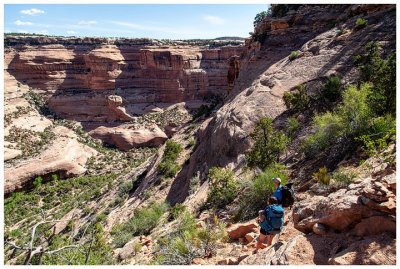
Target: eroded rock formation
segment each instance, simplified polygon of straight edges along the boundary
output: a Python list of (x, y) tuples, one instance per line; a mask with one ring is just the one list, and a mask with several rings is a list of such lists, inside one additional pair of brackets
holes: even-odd
[[(57, 126), (53, 131), (58, 136), (49, 147), (38, 156), (28, 160), (19, 162), (13, 167), (6, 167), (4, 175), (4, 194), (7, 196), (16, 191), (26, 189), (32, 186), (32, 179), (37, 176), (48, 177), (54, 174), (58, 175), (61, 178), (77, 176), (84, 174), (86, 170), (85, 166), (87, 159), (96, 154), (95, 150), (78, 142), (74, 133), (70, 130), (62, 126)], [(48, 178), (44, 178), (44, 180), (48, 180)]]
[(152, 128), (146, 129), (143, 128), (134, 130), (126, 128), (116, 127), (111, 127), (101, 126), (89, 132), (92, 137), (101, 139), (103, 141), (111, 145), (117, 146), (119, 148), (123, 150), (128, 150), (134, 147), (140, 147), (157, 146), (165, 142), (168, 138), (166, 134), (155, 124)]
[[(81, 121), (130, 120), (130, 116), (143, 113), (145, 107), (158, 103), (175, 103), (195, 100), (199, 100), (212, 95), (225, 96), (232, 83), (228, 83), (228, 59), (233, 56), (241, 54), (242, 46), (221, 46), (217, 47), (182, 45), (178, 46), (164, 45), (157, 45), (156, 41), (148, 40), (128, 40), (124, 42), (105, 39), (65, 39), (53, 37), (45, 38), (29, 38), (5, 37), (5, 44), (10, 46), (5, 55), (5, 69), (20, 82), (40, 91), (41, 95), (46, 96), (48, 107), (60, 117)], [(110, 98), (113, 94), (118, 96), (118, 105), (110, 105)]]

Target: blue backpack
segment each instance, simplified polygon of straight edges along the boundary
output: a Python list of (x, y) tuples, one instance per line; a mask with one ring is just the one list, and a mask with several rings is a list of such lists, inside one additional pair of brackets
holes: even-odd
[(280, 206), (282, 205), (270, 205), (269, 207), (268, 205), (268, 210), (267, 215), (264, 221), (260, 223), (260, 225), (263, 229), (272, 234), (278, 234), (282, 230), (284, 222), (284, 209)]

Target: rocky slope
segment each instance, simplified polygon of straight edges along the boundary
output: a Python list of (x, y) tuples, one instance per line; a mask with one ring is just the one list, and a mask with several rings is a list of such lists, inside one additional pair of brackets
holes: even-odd
[[(78, 189), (80, 180), (56, 181), (49, 187), (41, 186), (22, 194), (26, 201), (19, 201), (31, 211), (22, 217), (10, 198), (6, 201), (8, 234), (17, 234), (20, 228), (32, 227), (44, 203), (52, 208), (46, 212), (65, 219), (75, 216), (73, 228), (64, 225), (56, 230), (62, 236), (80, 234), (90, 223), (101, 226), (102, 236), (105, 242), (101, 249), (112, 246), (105, 256), (117, 264), (150, 264), (160, 252), (160, 241), (171, 240), (181, 226), (189, 225), (182, 214), (175, 220), (169, 220), (170, 213), (164, 213), (155, 227), (145, 235), (135, 236), (121, 228), (135, 218), (135, 209), (147, 209), (165, 200), (172, 205), (181, 203), (195, 216), (194, 227), (212, 232), (221, 224), (226, 225), (229, 239), (218, 241), (211, 253), (189, 260), (188, 264), (215, 265), (219, 264), (244, 265), (392, 264), (396, 264), (396, 170), (392, 160), (396, 155), (395, 145), (385, 152), (385, 158), (365, 157), (358, 150), (349, 154), (326, 152), (306, 161), (297, 149), (301, 139), (310, 134), (311, 115), (295, 114), (302, 127), (289, 148), (289, 153), (279, 158), (288, 167), (295, 182), (296, 202), (293, 208), (286, 210), (284, 231), (273, 239), (272, 245), (252, 255), (259, 232), (255, 220), (236, 223), (238, 198), (227, 209), (211, 211), (202, 210), (210, 190), (208, 171), (213, 165), (233, 169), (238, 180), (254, 177), (254, 171), (243, 170), (246, 163), (245, 153), (251, 146), (249, 134), (262, 116), (274, 118), (275, 127), (282, 129), (288, 114), (282, 99), (283, 94), (304, 83), (311, 92), (321, 86), (330, 75), (337, 75), (345, 83), (355, 83), (359, 76), (352, 63), (354, 55), (362, 53), (367, 43), (373, 41), (380, 44), (387, 55), (395, 50), (395, 5), (327, 5), (301, 7), (280, 18), (265, 18), (256, 28), (240, 57), (240, 47), (207, 49), (197, 46), (184, 47), (182, 43), (166, 48), (147, 40), (121, 41), (86, 39), (66, 40), (48, 37), (29, 39), (9, 38), (6, 43), (12, 47), (6, 54), (6, 115), (29, 105), (33, 98), (24, 98), (23, 93), (29, 94), (28, 86), (36, 85), (52, 110), (64, 117), (83, 121), (80, 125), (93, 136), (126, 150), (112, 155), (81, 129), (47, 119), (34, 108), (18, 113), (4, 129), (14, 135), (12, 127), (37, 128), (40, 133), (47, 127), (56, 134), (64, 133), (71, 143), (82, 142), (97, 150), (89, 150), (81, 143), (78, 157), (58, 149), (66, 159), (61, 162), (73, 172), (104, 175), (104, 171), (113, 170), (122, 173), (110, 178), (90, 178), (87, 188)], [(176, 162), (179, 167), (177, 175), (171, 178), (160, 175), (158, 167), (163, 160), (166, 145), (138, 153), (132, 146), (162, 144), (168, 136), (183, 147)], [(335, 169), (339, 167), (358, 174), (352, 185), (323, 187), (313, 179), (312, 173), (324, 165)], [(226, 95), (224, 103), (214, 108), (210, 115), (192, 119), (187, 109), (191, 102), (213, 94), (222, 95)], [(6, 172), (12, 175), (25, 163), (14, 156), (27, 153), (13, 140), (8, 145)], [(7, 264), (15, 264), (24, 254), (6, 249)], [(368, 26), (361, 31), (354, 30), (355, 20), (360, 17), (368, 20)], [(49, 149), (45, 149), (41, 154), (28, 155), (38, 162), (44, 159)], [(8, 179), (6, 188), (10, 194), (23, 183), (11, 184)], [(37, 205), (29, 202), (38, 193), (43, 196)], [(134, 116), (147, 111), (158, 111), (157, 115)], [(289, 61), (291, 51), (297, 51), (300, 57)], [(138, 88), (129, 87), (130, 82), (140, 83)], [(60, 57), (50, 53), (56, 49), (60, 51)], [(129, 159), (135, 160), (123, 166), (121, 162)], [(57, 193), (53, 186), (59, 186), (63, 193)], [(76, 135), (70, 134), (64, 127), (74, 130)], [(30, 79), (23, 80), (22, 69)], [(163, 110), (159, 109), (170, 103), (176, 103)], [(55, 173), (50, 165), (47, 174)], [(104, 158), (113, 162), (96, 162)], [(39, 54), (28, 50), (36, 47)], [(222, 70), (226, 80), (222, 86)], [(86, 157), (86, 165), (80, 165)], [(76, 166), (68, 166), (71, 160)], [(247, 192), (245, 185), (240, 191)], [(105, 124), (106, 119), (114, 122)]]
[[(342, 5), (335, 5), (323, 7), (304, 7), (282, 18), (267, 18), (255, 28), (255, 35), (265, 34), (267, 38), (262, 42), (247, 39), (245, 56), (240, 59), (240, 72), (234, 87), (225, 101), (225, 105), (217, 111), (214, 117), (204, 123), (199, 134), (199, 146), (192, 158), (189, 165), (179, 174), (168, 198), (171, 203), (181, 202), (186, 198), (188, 189), (188, 180), (199, 171), (204, 176), (211, 167), (216, 166), (227, 167), (237, 172), (245, 163), (245, 151), (251, 147), (251, 141), (248, 135), (261, 117), (267, 117), (274, 118), (276, 127), (282, 127), (287, 116), (284, 112), (286, 108), (282, 99), (284, 93), (294, 89), (298, 84), (305, 84), (311, 91), (321, 86), (323, 80), (332, 75), (338, 75), (344, 84), (356, 81), (358, 74), (353, 63), (353, 57), (358, 54), (362, 54), (367, 43), (373, 41), (381, 45), (385, 52), (389, 54), (395, 50), (395, 11), (393, 6), (357, 5), (352, 6)], [(369, 26), (361, 32), (353, 30), (357, 17), (362, 17), (368, 20)], [(296, 51), (302, 56), (290, 62), (289, 57), (292, 51)], [(300, 123), (305, 120), (304, 115), (296, 114)], [(326, 27), (336, 21), (335, 27), (330, 30)], [(307, 174), (306, 171), (297, 171), (297, 176)], [(339, 29), (347, 29), (343, 34), (338, 35)], [(334, 159), (334, 155), (323, 157)], [(311, 173), (308, 173), (309, 177), (300, 179), (305, 180), (310, 178)]]

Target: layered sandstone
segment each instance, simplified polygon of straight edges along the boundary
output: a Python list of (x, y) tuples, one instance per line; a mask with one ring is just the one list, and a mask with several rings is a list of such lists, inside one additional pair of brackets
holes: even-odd
[[(131, 115), (143, 113), (146, 107), (158, 103), (172, 103), (201, 100), (212, 95), (225, 96), (230, 87), (228, 81), (228, 60), (233, 56), (241, 54), (242, 46), (238, 45), (233, 46), (180, 45), (160, 44), (155, 41), (143, 39), (135, 40), (85, 39), (72, 39), (35, 37), (5, 37), (5, 44), (9, 46), (5, 54), (5, 69), (20, 82), (36, 90), (46, 97), (48, 107), (60, 117), (82, 121), (130, 120)], [(119, 102), (118, 106), (109, 105), (110, 96), (118, 96)]]
[(148, 129), (143, 128), (134, 130), (127, 128), (115, 127), (111, 127), (101, 126), (89, 132), (92, 137), (100, 139), (108, 144), (116, 146), (123, 150), (128, 150), (135, 147), (142, 147), (157, 146), (161, 144), (167, 140), (168, 136), (156, 125), (155, 125)]

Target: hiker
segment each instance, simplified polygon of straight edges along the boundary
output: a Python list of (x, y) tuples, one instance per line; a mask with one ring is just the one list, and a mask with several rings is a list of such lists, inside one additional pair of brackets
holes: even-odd
[(282, 204), (282, 196), (281, 179), (279, 177), (276, 177), (272, 178), (272, 179), (274, 183), (277, 188), (275, 192), (274, 191), (273, 196), (277, 198), (278, 202), (278, 204)]
[(258, 222), (261, 227), (260, 230), (260, 235), (257, 244), (256, 248), (253, 253), (256, 254), (264, 241), (267, 235), (267, 246), (271, 246), (273, 237), (281, 231), (283, 227), (284, 217), (284, 211), (282, 207), (278, 204), (278, 200), (275, 196), (271, 196), (268, 201), (268, 206), (263, 210), (259, 211), (259, 215)]

